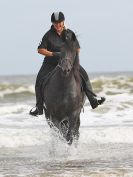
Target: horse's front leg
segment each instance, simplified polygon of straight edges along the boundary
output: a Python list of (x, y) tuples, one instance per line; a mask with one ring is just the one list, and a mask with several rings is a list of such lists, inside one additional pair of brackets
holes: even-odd
[(67, 141), (70, 146), (73, 142), (73, 140), (74, 140), (78, 141), (79, 137), (79, 133), (80, 119), (80, 114), (78, 110), (77, 110), (72, 113), (71, 114), (69, 117), (69, 125), (68, 132), (66, 138)]
[(77, 116), (76, 120), (77, 120), (75, 124), (74, 130), (73, 133), (74, 140), (78, 141), (79, 137), (79, 133), (80, 121), (80, 116)]

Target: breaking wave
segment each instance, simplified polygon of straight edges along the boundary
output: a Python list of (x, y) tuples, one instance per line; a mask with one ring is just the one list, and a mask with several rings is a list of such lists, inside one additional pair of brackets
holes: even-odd
[(3, 98), (6, 96), (12, 95), (13, 98), (15, 94), (16, 95), (20, 95), (22, 94), (29, 95), (27, 94), (32, 95), (35, 93), (34, 85), (25, 85), (27, 86), (23, 85), (11, 84), (5, 83), (7, 84), (2, 83), (4, 84), (0, 84), (0, 97)]
[[(91, 79), (91, 80), (93, 87), (94, 91), (97, 93), (103, 93), (107, 95), (115, 95), (123, 93), (127, 93), (132, 94), (133, 92), (133, 76), (117, 76), (113, 77), (105, 76), (99, 76), (101, 77), (97, 77), (93, 79)], [(21, 94), (26, 95), (34, 95), (35, 91), (34, 85), (33, 83), (27, 84), (26, 85), (21, 83), (22, 84), (12, 83), (6, 83), (4, 82), (0, 84), (0, 97), (3, 98), (8, 96), (13, 97), (16, 95), (21, 96)]]

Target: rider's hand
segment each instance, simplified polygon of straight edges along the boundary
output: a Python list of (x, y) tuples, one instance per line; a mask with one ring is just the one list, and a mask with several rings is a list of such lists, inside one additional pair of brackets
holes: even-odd
[(64, 57), (64, 52), (54, 52), (52, 53), (54, 57), (56, 57), (60, 58)]

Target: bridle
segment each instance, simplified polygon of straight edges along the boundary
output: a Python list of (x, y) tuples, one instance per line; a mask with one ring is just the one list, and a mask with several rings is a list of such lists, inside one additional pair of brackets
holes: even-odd
[[(71, 58), (67, 58), (63, 59), (60, 59), (60, 64), (59, 62), (57, 66), (60, 68), (62, 68), (62, 66), (61, 66), (64, 60), (66, 61), (68, 61), (66, 60), (71, 61)], [(73, 66), (73, 63), (71, 62), (69, 62), (69, 63), (72, 69)]]

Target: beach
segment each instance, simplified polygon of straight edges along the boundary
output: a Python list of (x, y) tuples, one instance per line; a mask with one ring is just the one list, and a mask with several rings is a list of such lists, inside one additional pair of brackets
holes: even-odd
[(35, 92), (34, 87), (36, 76), (32, 75), (0, 76), (0, 176), (9, 177), (17, 177), (21, 176), (30, 177), (107, 177), (133, 177), (133, 72), (117, 72), (113, 73), (95, 73), (89, 74), (94, 90), (97, 95), (106, 97), (106, 102), (93, 111), (87, 99), (81, 113), (80, 139), (79, 137), (78, 147), (66, 145), (66, 142), (60, 139), (58, 134), (49, 128), (44, 115), (33, 117), (29, 115), (30, 109), (35, 106)]

